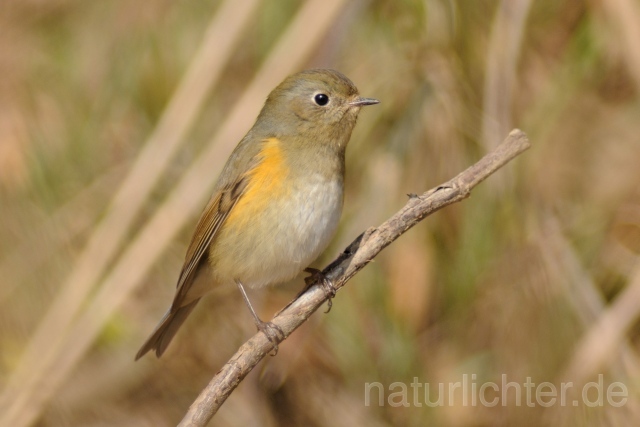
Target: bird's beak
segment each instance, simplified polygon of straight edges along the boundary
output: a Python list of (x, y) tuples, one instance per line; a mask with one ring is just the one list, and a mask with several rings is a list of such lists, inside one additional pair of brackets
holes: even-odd
[(376, 99), (370, 98), (358, 98), (348, 103), (348, 105), (362, 107), (360, 106), (374, 105), (380, 103), (380, 101)]

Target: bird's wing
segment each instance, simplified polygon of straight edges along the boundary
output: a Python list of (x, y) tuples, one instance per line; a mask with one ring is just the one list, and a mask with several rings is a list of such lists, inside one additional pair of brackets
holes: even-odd
[[(206, 261), (206, 254), (208, 248), (233, 208), (244, 194), (252, 171), (261, 161), (260, 151), (264, 141), (253, 141), (245, 137), (231, 155), (214, 190), (214, 194), (206, 206), (196, 226), (194, 234), (188, 247), (183, 266), (178, 280), (176, 294), (170, 310), (176, 310), (181, 307), (197, 274), (201, 263)], [(226, 171), (236, 172), (231, 174)]]
[(184, 263), (177, 284), (177, 292), (171, 308), (172, 310), (180, 308), (195, 278), (201, 262), (206, 262), (206, 253), (209, 246), (231, 211), (242, 195), (247, 185), (247, 175), (243, 174), (233, 185), (223, 189), (216, 196), (211, 198), (204, 210), (198, 222), (193, 236), (187, 250)]

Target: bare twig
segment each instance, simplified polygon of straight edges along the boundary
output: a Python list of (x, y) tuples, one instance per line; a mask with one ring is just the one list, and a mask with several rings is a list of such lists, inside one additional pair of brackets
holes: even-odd
[[(513, 130), (503, 143), (472, 166), (451, 180), (419, 196), (412, 196), (406, 205), (394, 215), (378, 227), (368, 229), (349, 245), (345, 251), (322, 272), (332, 282), (336, 288), (340, 288), (387, 246), (409, 229), (427, 216), (446, 206), (464, 199), (469, 196), (472, 189), (490, 175), (528, 148), (530, 144), (525, 134), (519, 130)], [(179, 426), (186, 427), (205, 426), (232, 392), (244, 378), (273, 348), (273, 344), (261, 333), (257, 333), (242, 346), (214, 377), (192, 405)], [(326, 300), (327, 296), (321, 284), (317, 283), (275, 316), (272, 320), (284, 333), (283, 340), (309, 318)]]

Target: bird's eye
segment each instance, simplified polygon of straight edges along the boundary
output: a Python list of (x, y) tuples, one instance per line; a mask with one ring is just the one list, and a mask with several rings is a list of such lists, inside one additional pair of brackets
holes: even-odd
[(322, 93), (321, 93), (314, 95), (314, 100), (316, 104), (320, 106), (324, 106), (329, 102), (329, 98), (326, 94)]

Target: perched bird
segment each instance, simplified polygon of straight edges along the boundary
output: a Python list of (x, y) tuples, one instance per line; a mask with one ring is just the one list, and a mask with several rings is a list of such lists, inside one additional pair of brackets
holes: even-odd
[(326, 247), (336, 231), (342, 210), (345, 166), (345, 151), (361, 107), (379, 103), (377, 99), (361, 98), (355, 85), (341, 73), (327, 69), (304, 70), (288, 77), (270, 93), (255, 123), (231, 154), (217, 181), (213, 193), (200, 218), (188, 248), (171, 307), (136, 356), (136, 360), (152, 349), (160, 357), (183, 322), (206, 293), (220, 286), (236, 283), (252, 313), (257, 326), (269, 337), (269, 323), (262, 322), (254, 312), (242, 285), (254, 288), (288, 281), (305, 269)]

